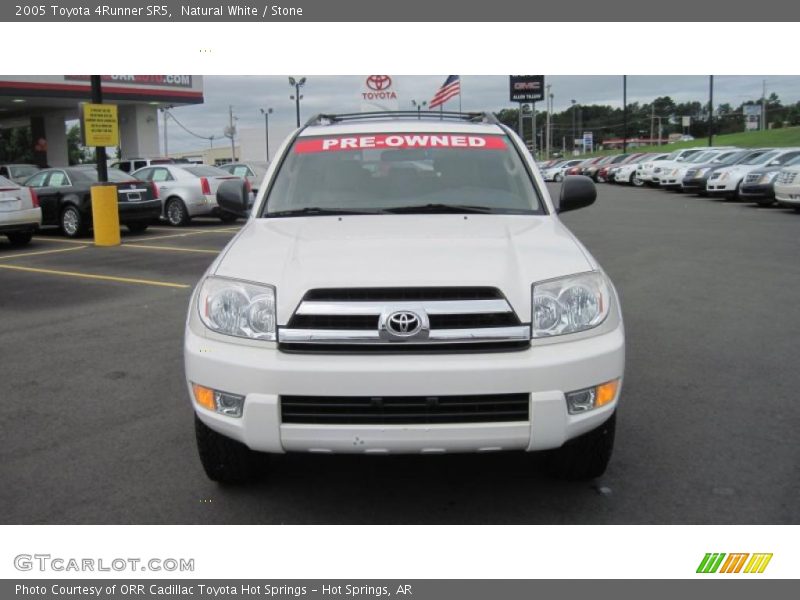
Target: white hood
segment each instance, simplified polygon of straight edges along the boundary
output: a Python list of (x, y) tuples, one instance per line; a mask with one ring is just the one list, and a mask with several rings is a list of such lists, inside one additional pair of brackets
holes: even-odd
[(308, 289), (318, 288), (441, 286), (493, 286), (501, 289), (522, 319), (530, 319), (531, 286), (534, 282), (591, 270), (596, 268), (575, 238), (557, 219), (549, 216), (459, 215), (379, 215), (298, 217), (251, 220), (234, 239), (216, 265), (216, 275), (275, 285), (277, 292), (277, 314), (279, 324), (285, 324)]

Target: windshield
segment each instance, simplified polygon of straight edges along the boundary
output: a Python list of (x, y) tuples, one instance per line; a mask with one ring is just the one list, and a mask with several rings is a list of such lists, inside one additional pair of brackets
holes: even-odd
[(716, 156), (711, 162), (713, 164), (728, 164), (736, 160), (742, 156), (742, 152), (724, 152)]
[(777, 156), (778, 156), (779, 152), (775, 151), (767, 152), (767, 153), (748, 158), (748, 159), (741, 162), (740, 164), (745, 165), (755, 165), (762, 164), (768, 162)]
[(717, 152), (708, 151), (706, 152), (701, 152), (697, 154), (690, 157), (687, 162), (696, 164), (698, 163), (707, 162), (716, 157)]
[(19, 165), (17, 166), (10, 166), (9, 171), (11, 176), (17, 178), (29, 177), (39, 171), (38, 167), (31, 165)]
[(543, 214), (542, 204), (525, 165), (505, 135), (474, 135), (445, 133), (423, 134), (402, 133), (298, 138), (287, 153), (268, 197), (263, 216), (281, 216), (293, 214), (321, 214), (339, 211), (362, 213), (393, 212), (475, 212), (517, 214)]
[(694, 155), (700, 152), (699, 148), (698, 150), (693, 150), (685, 151), (682, 156), (676, 159), (676, 162), (689, 162), (689, 158)]
[(782, 165), (785, 166), (795, 166), (800, 165), (800, 156), (796, 156), (790, 160)]
[(782, 166), (786, 164), (791, 161), (800, 154), (800, 151), (794, 151), (790, 152), (787, 152), (773, 159), (769, 162), (767, 166)]

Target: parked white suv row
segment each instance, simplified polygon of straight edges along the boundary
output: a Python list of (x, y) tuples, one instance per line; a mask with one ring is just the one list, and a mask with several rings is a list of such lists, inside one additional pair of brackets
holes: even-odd
[[(587, 206), (596, 200), (594, 184), (583, 176), (565, 178), (560, 198), (551, 198), (532, 158), (516, 134), (489, 115), (474, 113), (435, 114), (421, 120), (416, 112), (318, 116), (289, 136), (270, 165), (247, 223), (207, 270), (190, 299), (184, 345), (186, 382), (194, 410), (199, 454), (208, 477), (221, 482), (243, 481), (258, 473), (265, 454), (291, 452), (372, 454), (519, 451), (548, 451), (546, 463), (555, 474), (572, 478), (596, 477), (604, 471), (612, 453), (615, 416), (622, 384), (625, 342), (622, 316), (615, 288), (599, 264), (559, 219), (558, 213)], [(241, 180), (222, 183), (218, 198), (221, 207), (244, 216), (248, 209), (248, 192)]]

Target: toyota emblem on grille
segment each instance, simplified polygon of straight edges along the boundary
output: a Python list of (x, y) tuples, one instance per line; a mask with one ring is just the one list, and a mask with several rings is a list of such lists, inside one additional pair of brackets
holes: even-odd
[(395, 336), (406, 337), (415, 335), (422, 328), (422, 320), (416, 313), (409, 311), (396, 311), (388, 316), (386, 320), (386, 329)]

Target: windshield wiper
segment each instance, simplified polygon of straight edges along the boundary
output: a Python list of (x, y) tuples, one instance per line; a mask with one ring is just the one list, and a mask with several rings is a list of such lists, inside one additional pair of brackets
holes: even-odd
[(358, 215), (377, 214), (383, 211), (373, 210), (369, 211), (337, 208), (305, 207), (303, 208), (282, 210), (280, 211), (268, 212), (264, 215), (268, 218), (275, 217), (308, 216), (350, 215)]
[(436, 203), (431, 203), (424, 205), (409, 206), (386, 208), (383, 212), (399, 214), (432, 213), (456, 213), (460, 214), (465, 213), (486, 214), (490, 214), (494, 212), (493, 208), (470, 205), (446, 204)]

